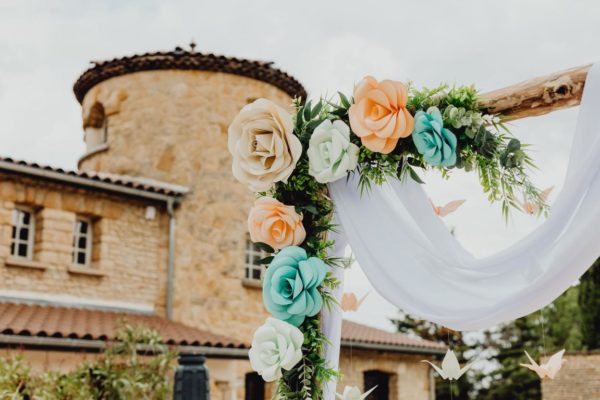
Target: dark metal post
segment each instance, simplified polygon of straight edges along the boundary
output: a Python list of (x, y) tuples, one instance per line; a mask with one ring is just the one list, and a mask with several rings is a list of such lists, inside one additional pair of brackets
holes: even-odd
[(175, 374), (174, 393), (174, 400), (210, 400), (209, 387), (209, 375), (208, 370), (205, 365), (205, 357), (198, 355), (182, 355), (179, 356), (179, 365), (176, 370)]

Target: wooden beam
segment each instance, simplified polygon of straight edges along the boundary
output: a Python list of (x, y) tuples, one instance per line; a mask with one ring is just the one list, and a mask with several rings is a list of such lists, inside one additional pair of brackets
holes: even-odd
[(585, 83), (591, 64), (578, 67), (558, 72), (545, 76), (525, 81), (505, 88), (482, 94), (483, 104), (489, 107), (490, 111), (494, 113), (501, 113), (509, 120), (542, 115), (558, 110), (575, 106), (580, 103)]

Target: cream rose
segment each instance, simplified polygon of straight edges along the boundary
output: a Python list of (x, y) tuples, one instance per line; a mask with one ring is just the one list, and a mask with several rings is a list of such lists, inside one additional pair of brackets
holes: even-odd
[(309, 174), (315, 178), (315, 180), (321, 183), (327, 183), (335, 181), (345, 176), (349, 172), (357, 167), (359, 147), (350, 142), (350, 129), (343, 121), (339, 120), (334, 121), (326, 120), (316, 127), (310, 139), (308, 151), (307, 152), (309, 160)]
[(268, 318), (265, 323), (255, 332), (249, 354), (251, 366), (265, 381), (270, 382), (277, 380), (283, 375), (281, 369), (290, 370), (302, 359), (302, 351), (301, 349), (304, 339), (302, 332), (296, 327), (286, 322), (273, 318)]
[(243, 107), (239, 114), (235, 117), (228, 130), (228, 148), (233, 157), (233, 174), (239, 181), (248, 185), (252, 191), (261, 192), (270, 189), (274, 183), (286, 180), (291, 175), (302, 152), (302, 147), (300, 141), (293, 133), (293, 122), (290, 114), (270, 100), (259, 99)]
[(248, 219), (248, 227), (251, 239), (255, 243), (259, 242), (266, 243), (274, 249), (281, 249), (288, 246), (297, 245), (301, 244), (306, 237), (306, 233), (302, 223), (302, 217), (295, 210), (293, 206), (288, 206), (271, 197), (266, 196), (258, 198), (255, 202), (254, 206), (250, 211)]

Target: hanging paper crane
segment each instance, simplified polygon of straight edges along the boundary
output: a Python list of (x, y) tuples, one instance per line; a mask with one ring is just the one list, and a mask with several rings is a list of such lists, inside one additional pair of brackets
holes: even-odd
[(425, 362), (431, 365), (440, 376), (445, 380), (458, 380), (463, 374), (469, 370), (472, 364), (467, 365), (461, 369), (457, 358), (454, 352), (449, 349), (446, 354), (442, 362), (441, 368), (435, 365), (427, 360), (422, 360), (422, 362)]
[(371, 292), (367, 292), (359, 301), (355, 293), (344, 293), (342, 297), (340, 305), (343, 311), (348, 312), (353, 312), (357, 311), (362, 304), (366, 298)]
[[(532, 215), (536, 214), (539, 210), (539, 206), (527, 201), (523, 197), (523, 201), (517, 200), (523, 211), (528, 214)], [(540, 198), (544, 204), (546, 202), (550, 194), (554, 188), (554, 186), (551, 186), (540, 193)]]
[(436, 206), (430, 198), (429, 200), (430, 202), (436, 215), (441, 216), (439, 217), (444, 217), (453, 212), (457, 210), (466, 200), (455, 200), (450, 202), (443, 206)]
[(368, 391), (362, 394), (358, 387), (354, 387), (346, 386), (342, 394), (336, 393), (337, 397), (342, 400), (363, 400), (371, 394), (378, 386), (373, 387)]
[(531, 364), (519, 364), (537, 373), (540, 379), (548, 378), (553, 379), (567, 360), (562, 359), (565, 351), (564, 349), (551, 356), (547, 363), (539, 365), (533, 360), (526, 350), (525, 353)]

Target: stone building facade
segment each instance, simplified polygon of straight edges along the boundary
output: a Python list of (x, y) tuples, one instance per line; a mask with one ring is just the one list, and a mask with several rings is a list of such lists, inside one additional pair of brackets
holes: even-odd
[(542, 380), (542, 400), (585, 400), (600, 399), (600, 353), (596, 352), (579, 352), (577, 353), (566, 353), (564, 357), (567, 361), (562, 367), (560, 373), (552, 380)]
[[(306, 96), (303, 88), (295, 79), (266, 63), (197, 53), (178, 48), (172, 52), (142, 54), (98, 63), (79, 78), (73, 91), (81, 103), (86, 152), (80, 159), (76, 173), (0, 158), (0, 302), (43, 304), (54, 308), (43, 315), (61, 315), (65, 307), (89, 310), (82, 317), (92, 325), (118, 314), (154, 316), (149, 322), (164, 330), (182, 350), (208, 354), (213, 399), (271, 398), (272, 386), (262, 386), (250, 370), (245, 351), (255, 329), (268, 317), (261, 300), (260, 279), (262, 268), (255, 262), (261, 255), (248, 239), (246, 217), (255, 196), (232, 177), (226, 137), (228, 124), (245, 104), (263, 96), (289, 108), (293, 96)], [(341, 364), (346, 374), (345, 384), (364, 386), (374, 382), (384, 388), (372, 399), (430, 399), (432, 391), (430, 372), (420, 360), (445, 353), (442, 345), (416, 340), (356, 324), (345, 323)], [(97, 337), (77, 326), (32, 327), (25, 321), (1, 318), (0, 344), (19, 342), (11, 336), (39, 335), (88, 339)], [(60, 359), (51, 347), (27, 350), (27, 359)], [(177, 332), (183, 331), (197, 339), (189, 340)], [(98, 330), (97, 338), (107, 337)], [(42, 358), (36, 350), (47, 352)], [(58, 364), (47, 361), (48, 368)]]

